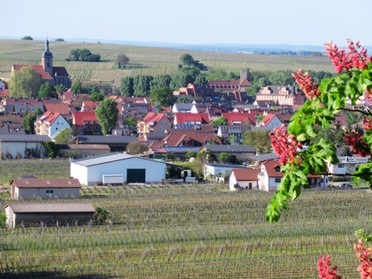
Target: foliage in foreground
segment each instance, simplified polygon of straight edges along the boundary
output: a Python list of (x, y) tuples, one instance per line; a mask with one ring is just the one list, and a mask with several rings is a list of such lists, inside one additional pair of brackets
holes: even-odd
[[(304, 73), (300, 70), (293, 75), (300, 87), (305, 93), (308, 99), (302, 108), (298, 110), (292, 118), (287, 131), (283, 127), (276, 129), (272, 135), (272, 144), (276, 153), (280, 156), (280, 160), (284, 174), (275, 194), (267, 207), (266, 217), (269, 222), (277, 222), (281, 215), (281, 209), (288, 209), (287, 203), (289, 199), (295, 200), (299, 197), (302, 188), (309, 186), (307, 176), (311, 174), (324, 175), (333, 175), (328, 172), (327, 163), (334, 164), (338, 162), (335, 143), (323, 138), (318, 142), (310, 142), (306, 149), (301, 149), (303, 144), (318, 136), (319, 131), (315, 127), (329, 128), (335, 120), (335, 115), (343, 111), (347, 111), (357, 114), (362, 114), (364, 118), (364, 135), (359, 134), (359, 131), (351, 130), (346, 136), (347, 143), (352, 146), (353, 152), (358, 152), (362, 155), (370, 154), (370, 149), (372, 145), (372, 113), (367, 107), (361, 108), (355, 106), (362, 96), (370, 97), (372, 93), (372, 58), (367, 55), (367, 51), (358, 44), (349, 40), (348, 52), (340, 49), (332, 43), (328, 44), (327, 52), (335, 67), (338, 74), (334, 77), (326, 78), (318, 85), (308, 73)], [(353, 175), (357, 184), (361, 179), (366, 181), (368, 185), (372, 188), (372, 162), (370, 161), (360, 167)]]

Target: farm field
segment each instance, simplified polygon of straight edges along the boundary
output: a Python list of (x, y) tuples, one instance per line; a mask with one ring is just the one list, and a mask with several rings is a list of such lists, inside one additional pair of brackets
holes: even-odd
[(40, 178), (68, 178), (70, 175), (70, 163), (68, 159), (20, 159), (22, 160), (16, 159), (18, 160), (0, 160), (0, 185), (7, 187), (10, 185), (10, 181), (18, 177), (23, 176), (36, 176)]
[(206, 185), (95, 187), (83, 188), (81, 202), (91, 202), (96, 207), (103, 207), (112, 213), (111, 222), (101, 226), (73, 226), (22, 228), (0, 231), (0, 278), (222, 278), (318, 278), (316, 268), (319, 255), (332, 254), (332, 264), (338, 266), (338, 272), (345, 278), (359, 278), (356, 269), (358, 263), (351, 246), (356, 242), (354, 231), (360, 228), (371, 229), (372, 193), (366, 190), (340, 190), (306, 191), (291, 206), (293, 210), (285, 212), (279, 224), (268, 224), (265, 220), (265, 206), (274, 193), (251, 191), (229, 192), (226, 185)]
[[(331, 63), (326, 56), (316, 57), (257, 55), (238, 53), (206, 52), (153, 47), (146, 47), (116, 44), (96, 43), (60, 42), (50, 41), (50, 48), (54, 57), (53, 61), (55, 66), (64, 66), (68, 71), (73, 81), (79, 79), (83, 81), (95, 81), (110, 82), (114, 81), (116, 86), (120, 86), (120, 79), (126, 76), (172, 74), (178, 70), (179, 59), (183, 54), (188, 53), (211, 69), (221, 69), (238, 73), (243, 68), (248, 68), (252, 70), (267, 71), (276, 71), (289, 69), (295, 71), (302, 69), (320, 71), (332, 71), (332, 67)], [(44, 47), (44, 41), (0, 40), (0, 78), (10, 78), (11, 64), (39, 64)], [(72, 50), (78, 48), (87, 48), (93, 53), (101, 55), (102, 62), (70, 62), (65, 60), (69, 55)], [(130, 63), (137, 66), (126, 69), (118, 69), (115, 65), (115, 58), (120, 53), (124, 53), (129, 57)]]

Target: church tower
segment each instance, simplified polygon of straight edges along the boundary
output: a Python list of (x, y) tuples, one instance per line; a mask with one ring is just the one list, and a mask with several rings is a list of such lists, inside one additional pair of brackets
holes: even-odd
[(45, 72), (48, 72), (53, 78), (53, 56), (50, 50), (49, 49), (49, 42), (50, 41), (46, 40), (45, 45), (45, 49), (42, 55), (41, 65), (42, 65)]

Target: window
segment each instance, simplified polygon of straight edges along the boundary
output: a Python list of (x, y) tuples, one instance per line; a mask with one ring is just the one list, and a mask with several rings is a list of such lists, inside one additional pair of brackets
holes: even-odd
[(275, 183), (280, 183), (281, 182), (281, 178), (275, 178)]
[(274, 172), (278, 172), (276, 173), (280, 172), (280, 166), (276, 166), (274, 170), (276, 171)]
[(53, 194), (53, 190), (46, 190), (46, 194)]

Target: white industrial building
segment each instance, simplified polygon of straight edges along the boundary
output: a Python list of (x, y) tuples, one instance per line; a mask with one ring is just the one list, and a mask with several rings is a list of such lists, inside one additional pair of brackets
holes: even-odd
[(71, 161), (71, 169), (70, 171), (71, 177), (78, 179), (82, 185), (111, 184), (136, 183), (158, 183), (166, 178), (166, 163), (154, 160), (130, 155), (122, 153), (111, 153), (91, 158)]

